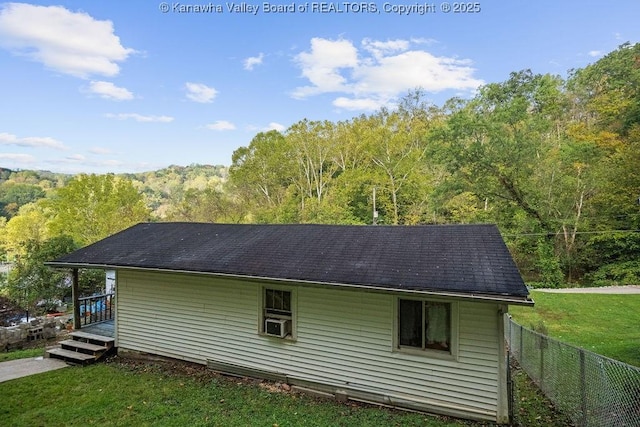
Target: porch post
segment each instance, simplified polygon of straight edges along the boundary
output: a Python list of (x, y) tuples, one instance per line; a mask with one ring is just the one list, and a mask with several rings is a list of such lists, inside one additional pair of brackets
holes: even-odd
[(74, 330), (81, 330), (80, 313), (79, 296), (78, 273), (78, 269), (74, 268), (72, 271), (72, 290), (73, 308)]

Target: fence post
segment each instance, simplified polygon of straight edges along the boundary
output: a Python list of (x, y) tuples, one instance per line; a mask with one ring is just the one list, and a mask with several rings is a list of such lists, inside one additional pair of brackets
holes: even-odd
[(513, 375), (511, 365), (511, 352), (510, 347), (507, 347), (506, 353), (507, 357), (507, 381), (508, 403), (508, 413), (509, 423), (515, 423), (515, 412), (514, 410), (515, 406), (515, 387), (513, 379)]
[(588, 422), (587, 413), (587, 407), (586, 384), (586, 373), (585, 352), (581, 349), (579, 350), (580, 360), (580, 378), (581, 400), (581, 410), (582, 414), (580, 426), (586, 427)]
[(519, 352), (518, 359), (521, 364), (522, 364), (524, 359), (523, 354), (523, 327), (522, 325), (518, 325), (520, 326), (520, 333)]
[(542, 335), (540, 337), (540, 343), (539, 347), (540, 355), (540, 381), (539, 379), (540, 385), (539, 383), (540, 387), (544, 392), (544, 346), (543, 341), (544, 339)]

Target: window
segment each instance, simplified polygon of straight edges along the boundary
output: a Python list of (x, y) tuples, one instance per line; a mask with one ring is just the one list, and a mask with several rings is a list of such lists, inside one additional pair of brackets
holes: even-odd
[(294, 303), (293, 294), (291, 290), (264, 288), (262, 298), (263, 302), (262, 307), (260, 332), (266, 335), (282, 338), (288, 338), (292, 339), (294, 335), (293, 327), (294, 315)]
[(397, 347), (404, 349), (431, 350), (453, 354), (454, 342), (452, 338), (453, 311), (452, 303), (431, 301), (398, 299), (398, 308)]
[(265, 289), (264, 307), (265, 313), (265, 317), (286, 318), (290, 319), (292, 314), (291, 305), (291, 291), (272, 289)]

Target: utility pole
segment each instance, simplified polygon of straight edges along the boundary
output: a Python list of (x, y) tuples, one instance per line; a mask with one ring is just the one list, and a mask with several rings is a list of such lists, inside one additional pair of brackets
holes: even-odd
[(373, 225), (376, 225), (377, 223), (378, 216), (378, 212), (376, 209), (376, 188), (374, 185), (373, 190)]

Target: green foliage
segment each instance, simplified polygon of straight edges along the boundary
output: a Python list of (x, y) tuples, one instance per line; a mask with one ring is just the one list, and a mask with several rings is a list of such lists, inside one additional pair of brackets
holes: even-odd
[(584, 281), (593, 286), (621, 286), (636, 285), (640, 283), (640, 261), (636, 260), (631, 261), (625, 261), (608, 264), (599, 267), (595, 272), (588, 274)]
[(553, 246), (550, 242), (543, 240), (539, 240), (536, 248), (537, 254), (537, 267), (539, 274), (539, 280), (545, 284), (545, 287), (549, 287), (554, 288), (559, 287), (563, 284), (564, 276), (560, 268), (560, 262), (554, 251)]
[(45, 197), (45, 191), (40, 187), (36, 185), (12, 183), (4, 183), (0, 185), (0, 214), (4, 214), (8, 219), (15, 215), (16, 215), (20, 207)]
[(587, 273), (583, 281), (592, 286), (631, 285), (640, 284), (640, 232), (618, 232), (597, 234), (589, 238), (585, 245), (585, 268)]
[(242, 207), (237, 205), (236, 201), (227, 194), (222, 191), (210, 187), (201, 191), (190, 189), (186, 191), (181, 202), (168, 211), (167, 216), (168, 220), (199, 222), (237, 223), (243, 221)]
[(186, 190), (202, 191), (210, 187), (220, 191), (227, 176), (227, 168), (223, 166), (216, 166), (193, 164), (185, 167), (173, 165), (166, 168), (154, 171), (122, 175), (121, 177), (131, 181), (134, 186), (143, 196), (143, 200), (155, 218), (162, 219), (166, 217), (170, 211), (183, 201)]
[(228, 179), (226, 167), (205, 165), (175, 166), (139, 174), (73, 177), (45, 172), (0, 170), (0, 201), (8, 221), (1, 225), (0, 242), (9, 257), (24, 253), (24, 242), (67, 233), (83, 245), (150, 217), (159, 220), (281, 223), (299, 222), (369, 224), (373, 222), (374, 198), (378, 224), (497, 223), (526, 281), (544, 282), (546, 287), (585, 281), (631, 283), (637, 275), (629, 257), (640, 255), (635, 249), (592, 238), (586, 232), (640, 229), (640, 66), (640, 44), (624, 44), (592, 65), (571, 72), (565, 81), (560, 76), (535, 74), (528, 70), (514, 72), (503, 82), (492, 82), (480, 88), (472, 99), (450, 99), (440, 108), (430, 105), (421, 89), (412, 90), (391, 109), (385, 108), (341, 122), (301, 120), (283, 132), (259, 132), (248, 145), (234, 151)]
[(8, 259), (12, 260), (17, 257), (26, 255), (27, 243), (42, 242), (47, 239), (50, 235), (48, 226), (49, 220), (46, 210), (41, 202), (38, 202), (25, 205), (21, 207), (17, 215), (4, 224), (0, 224), (0, 243), (7, 254)]
[(84, 245), (94, 242), (126, 228), (132, 225), (149, 219), (149, 209), (145, 206), (142, 197), (129, 180), (111, 175), (82, 175), (77, 176), (66, 186), (58, 190), (56, 197), (50, 200), (49, 205), (53, 218), (51, 222), (51, 230), (54, 235), (68, 234), (77, 242)]
[(90, 296), (94, 294), (104, 292), (106, 278), (104, 270), (94, 269), (79, 269), (78, 274), (78, 289), (81, 297), (84, 296)]
[(570, 80), (571, 88), (578, 96), (585, 109), (591, 112), (599, 126), (624, 133), (640, 122), (640, 105), (638, 101), (640, 97), (640, 69), (638, 65), (640, 60), (640, 43), (633, 45), (625, 43), (616, 50), (608, 54), (597, 62), (579, 70), (574, 71)]
[[(56, 300), (62, 300), (64, 296), (70, 295), (70, 284), (68, 280), (67, 273), (46, 267), (44, 263), (71, 252), (78, 247), (70, 236), (57, 236), (42, 242), (36, 241), (29, 241), (26, 245), (25, 255), (18, 258), (8, 277), (6, 288), (9, 297), (19, 303), (21, 307), (34, 312), (52, 309)], [(44, 305), (36, 307), (41, 301)]]

